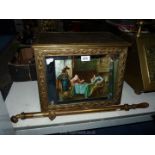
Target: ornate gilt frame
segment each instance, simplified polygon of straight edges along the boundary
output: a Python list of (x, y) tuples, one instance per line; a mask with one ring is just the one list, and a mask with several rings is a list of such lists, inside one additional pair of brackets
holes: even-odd
[[(38, 80), (39, 93), (40, 97), (41, 111), (43, 112), (52, 111), (56, 113), (61, 113), (61, 115), (77, 113), (90, 112), (100, 111), (106, 106), (120, 104), (120, 100), (121, 96), (122, 88), (124, 77), (124, 73), (127, 54), (127, 47), (123, 46), (104, 46), (101, 44), (97, 44), (83, 45), (79, 44), (69, 45), (65, 44), (57, 45), (51, 44), (53, 45), (35, 45), (33, 46), (35, 53), (35, 59), (37, 72)], [(115, 93), (113, 99), (109, 101), (99, 101), (83, 102), (74, 103), (68, 104), (54, 105), (50, 105), (48, 104), (48, 100), (47, 83), (45, 75), (45, 61), (44, 61), (46, 56), (63, 56), (86, 55), (93, 55), (110, 54), (114, 54), (117, 52), (119, 55), (119, 59), (117, 76), (116, 83)]]

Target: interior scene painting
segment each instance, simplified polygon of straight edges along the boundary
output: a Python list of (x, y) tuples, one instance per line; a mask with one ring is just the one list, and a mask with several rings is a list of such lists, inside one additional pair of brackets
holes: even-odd
[(47, 81), (48, 93), (49, 103), (52, 104), (59, 104), (83, 101), (88, 100), (86, 101), (105, 99), (103, 100), (112, 99), (114, 91), (115, 76), (117, 69), (117, 65), (118, 59), (114, 59), (114, 56), (106, 55), (100, 55), (94, 56), (90, 55), (92, 56), (60, 56), (46, 57), (46, 67)]

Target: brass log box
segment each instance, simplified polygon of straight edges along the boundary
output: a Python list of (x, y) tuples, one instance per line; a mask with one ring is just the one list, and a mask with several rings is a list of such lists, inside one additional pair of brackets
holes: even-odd
[(127, 51), (129, 44), (121, 39), (108, 32), (90, 33), (83, 32), (79, 33), (71, 32), (67, 32), (63, 33), (43, 33), (38, 35), (36, 43), (33, 45), (35, 56), (36, 67), (37, 73), (40, 98), (41, 110), (44, 112), (49, 110), (60, 111), (65, 111), (65, 113), (71, 113), (77, 110), (82, 112), (87, 109), (90, 111), (94, 111), (95, 107), (100, 108), (103, 106), (119, 104), (121, 96), (122, 88), (124, 77), (125, 64), (126, 64)]

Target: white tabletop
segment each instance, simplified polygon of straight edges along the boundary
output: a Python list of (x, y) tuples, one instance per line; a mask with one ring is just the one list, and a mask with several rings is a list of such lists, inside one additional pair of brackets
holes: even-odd
[[(104, 112), (92, 113), (80, 114), (72, 115), (58, 116), (52, 121), (49, 120), (49, 118), (40, 118), (21, 120), (20, 119), (18, 123), (12, 123), (14, 128), (19, 129), (26, 128), (28, 129), (33, 128), (55, 126), (68, 124), (72, 124), (84, 122), (93, 122), (101, 120), (106, 120), (116, 118), (126, 118), (134, 116), (143, 116), (148, 114), (155, 113), (155, 92), (149, 93), (144, 93), (140, 95), (136, 95), (131, 87), (125, 82), (124, 83), (122, 95), (121, 104), (127, 103), (130, 104), (144, 102), (148, 102), (149, 104), (149, 108), (131, 110), (129, 111), (118, 111)], [(38, 89), (37, 82), (35, 81), (30, 81), (28, 82), (14, 82), (7, 97), (5, 102), (7, 106), (9, 113), (10, 116), (18, 114), (22, 112), (38, 112), (40, 111), (40, 107)]]

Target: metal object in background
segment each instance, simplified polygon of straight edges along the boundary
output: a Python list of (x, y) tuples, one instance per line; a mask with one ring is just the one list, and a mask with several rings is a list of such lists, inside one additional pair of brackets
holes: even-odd
[(139, 22), (139, 27), (137, 33), (137, 38), (140, 37), (142, 26), (144, 22), (142, 21)]
[(125, 79), (129, 84), (135, 91), (138, 94), (145, 92), (155, 91), (155, 34), (141, 34), (138, 38), (133, 36), (132, 37), (126, 36), (126, 38), (130, 38), (131, 42), (132, 40), (132, 45), (129, 49), (127, 60), (126, 68)]
[(112, 28), (111, 27), (112, 32), (116, 34), (125, 40), (131, 43), (131, 45), (128, 50), (128, 53), (126, 65), (125, 79), (128, 84), (133, 88), (136, 94), (139, 94), (144, 92), (148, 92), (155, 91), (155, 33), (154, 35), (155, 29), (155, 21), (153, 20), (140, 20), (139, 22), (135, 21), (135, 25), (133, 21), (133, 24), (136, 28), (138, 25), (138, 29), (134, 29), (130, 31), (120, 31), (120, 28), (119, 30), (117, 24), (109, 23)]

